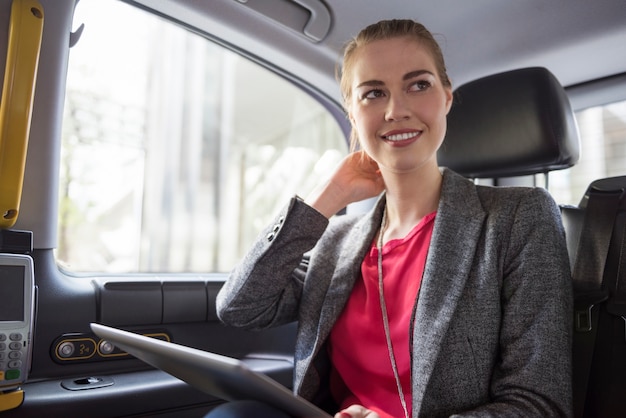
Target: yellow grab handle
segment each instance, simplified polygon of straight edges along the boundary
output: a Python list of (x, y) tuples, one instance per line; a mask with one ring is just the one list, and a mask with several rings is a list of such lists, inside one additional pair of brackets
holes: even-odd
[(44, 17), (42, 5), (36, 0), (13, 0), (9, 28), (6, 65), (0, 107), (0, 228), (8, 228), (14, 225), (18, 216), (21, 197), (35, 88), (36, 78), (42, 39)]
[(22, 404), (24, 400), (24, 392), (22, 389), (18, 389), (7, 393), (0, 392), (0, 412), (16, 408)]

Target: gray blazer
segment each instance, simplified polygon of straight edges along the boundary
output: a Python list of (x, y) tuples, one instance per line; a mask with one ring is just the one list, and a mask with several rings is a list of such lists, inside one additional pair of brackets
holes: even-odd
[[(424, 274), (409, 333), (411, 344), (413, 417), (456, 416), (489, 417), (498, 416), (543, 417), (572, 415), (571, 368), (572, 291), (569, 262), (558, 208), (545, 190), (537, 188), (497, 188), (477, 185), (444, 168), (443, 186)], [(327, 388), (328, 358), (325, 343), (360, 274), (360, 265), (377, 231), (384, 204), (384, 194), (375, 207), (365, 215), (334, 216), (330, 221), (295, 197), (270, 226), (260, 236), (246, 257), (233, 271), (217, 298), (218, 315), (224, 323), (255, 330), (298, 320), (298, 327), (295, 355), (294, 392), (312, 401)]]

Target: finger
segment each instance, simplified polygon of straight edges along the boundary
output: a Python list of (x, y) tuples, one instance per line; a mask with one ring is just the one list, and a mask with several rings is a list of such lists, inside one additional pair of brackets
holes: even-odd
[(343, 410), (336, 414), (334, 418), (381, 418), (377, 413), (366, 408), (361, 405), (357, 405), (355, 404)]

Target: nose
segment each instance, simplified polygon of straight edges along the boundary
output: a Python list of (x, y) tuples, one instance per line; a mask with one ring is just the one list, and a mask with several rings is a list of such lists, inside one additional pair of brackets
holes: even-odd
[(394, 95), (389, 98), (385, 115), (385, 120), (390, 121), (404, 120), (410, 117), (410, 110), (408, 105), (407, 98), (402, 95)]

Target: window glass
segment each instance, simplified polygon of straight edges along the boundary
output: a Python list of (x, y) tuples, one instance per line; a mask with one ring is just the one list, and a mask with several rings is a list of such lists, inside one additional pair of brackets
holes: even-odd
[(56, 254), (59, 265), (73, 272), (220, 272), (229, 271), (264, 227), (293, 194), (306, 195), (347, 153), (347, 141), (337, 123), (324, 107), (287, 81), (261, 67), (177, 25), (126, 4), (111, 0), (81, 0), (76, 8), (75, 25), (86, 24), (81, 38), (70, 53), (63, 133), (60, 198), (59, 241)]
[(549, 189), (556, 201), (560, 204), (578, 205), (587, 188), (592, 181), (600, 178), (626, 175), (626, 101), (586, 109), (576, 113), (576, 117), (581, 139), (581, 155), (578, 163), (570, 169), (550, 173)]

